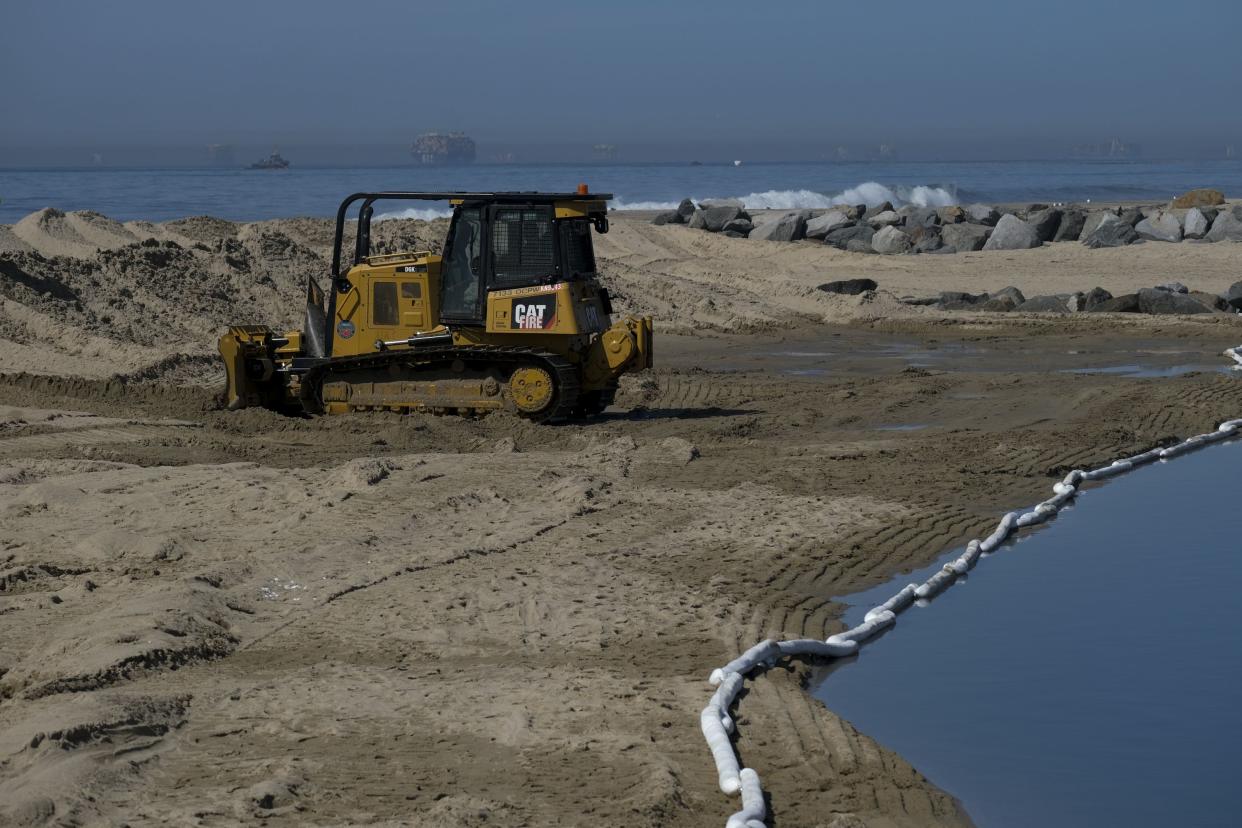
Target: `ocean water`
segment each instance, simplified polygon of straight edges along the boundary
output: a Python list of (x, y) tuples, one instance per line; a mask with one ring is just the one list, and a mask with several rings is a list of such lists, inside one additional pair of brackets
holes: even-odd
[[(940, 787), (959, 798), (979, 828), (1092, 827), (1236, 826), (1241, 823), (1237, 780), (1242, 768), (1242, 626), (1237, 623), (1237, 585), (1242, 582), (1242, 515), (1237, 508), (1238, 483), (1242, 480), (1242, 442), (1234, 441), (1139, 470), (1081, 494), (1072, 510), (981, 560), (966, 582), (960, 581), (925, 607), (912, 607), (899, 617), (897, 624), (855, 658), (834, 663), (820, 673), (813, 691), (827, 706), (887, 747), (897, 751)], [(909, 582), (921, 583), (940, 564), (845, 599), (849, 624)]]
[[(207, 214), (238, 221), (295, 216), (331, 216), (345, 195), (363, 190), (568, 190), (585, 181), (595, 192), (613, 192), (617, 209), (667, 209), (683, 198), (740, 198), (751, 208), (820, 208), (836, 203), (908, 202), (929, 205), (981, 202), (1152, 200), (1156, 203), (1193, 187), (1212, 186), (1231, 196), (1242, 196), (1242, 160), (1203, 162), (1136, 162), (1081, 161), (916, 163), (910, 162), (704, 164), (478, 165), (463, 167), (290, 168), (278, 171), (207, 168), (138, 169), (134, 168), (0, 169), (0, 223), (12, 223), (29, 213), (48, 206), (64, 210), (94, 210), (121, 220), (144, 219), (157, 221)], [(436, 205), (425, 205), (403, 214), (422, 217), (446, 213)], [(400, 213), (407, 205), (396, 205), (391, 212)]]

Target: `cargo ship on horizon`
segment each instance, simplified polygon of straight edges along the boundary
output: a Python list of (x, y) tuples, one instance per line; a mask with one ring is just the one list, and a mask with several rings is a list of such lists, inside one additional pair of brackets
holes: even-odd
[(474, 164), (476, 157), (476, 146), (474, 140), (461, 132), (442, 133), (438, 132), (430, 132), (417, 136), (411, 152), (421, 165), (459, 165)]

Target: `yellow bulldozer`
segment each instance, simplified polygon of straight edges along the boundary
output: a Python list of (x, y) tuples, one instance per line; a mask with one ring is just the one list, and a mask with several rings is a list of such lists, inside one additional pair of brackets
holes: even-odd
[[(305, 416), (379, 410), (402, 412), (425, 411), (476, 415), (503, 409), (538, 422), (598, 415), (613, 402), (621, 374), (652, 367), (652, 319), (628, 316), (613, 323), (610, 296), (597, 277), (591, 231), (608, 232), (607, 194), (592, 194), (582, 185), (573, 193), (499, 192), (381, 192), (352, 194), (342, 202), (336, 216), (330, 290), (325, 294), (312, 276), (308, 280), (304, 329), (281, 333), (259, 325), (233, 326), (218, 342), (228, 375), (224, 402), (230, 410), (254, 405)], [(448, 201), (454, 209), (442, 255), (418, 252), (371, 255), (370, 233), (376, 201)], [(359, 203), (351, 264), (343, 268), (342, 243), (351, 207)]]

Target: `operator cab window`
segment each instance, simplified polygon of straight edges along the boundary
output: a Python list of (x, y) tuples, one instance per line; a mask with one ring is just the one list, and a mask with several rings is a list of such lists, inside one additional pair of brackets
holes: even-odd
[(385, 281), (378, 281), (373, 284), (372, 309), (372, 321), (375, 326), (394, 326), (398, 324), (399, 314), (397, 296), (397, 286), (395, 282)]
[(482, 228), (480, 208), (460, 208), (454, 221), (448, 251), (443, 265), (442, 286), (442, 315), (449, 319), (472, 320), (480, 317), (480, 296), (482, 241)]
[(559, 227), (562, 238), (564, 240), (566, 277), (571, 278), (595, 273), (595, 264), (593, 254), (590, 223), (584, 219), (561, 220)]
[(556, 279), (552, 214), (550, 208), (533, 207), (497, 207), (492, 227), (493, 287), (508, 288), (550, 283)]

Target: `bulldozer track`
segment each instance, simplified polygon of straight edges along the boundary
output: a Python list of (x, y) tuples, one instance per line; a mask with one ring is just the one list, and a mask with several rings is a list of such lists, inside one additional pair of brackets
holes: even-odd
[[(541, 422), (566, 419), (574, 415), (581, 392), (581, 385), (574, 365), (559, 355), (545, 350), (524, 346), (443, 346), (336, 359), (307, 371), (302, 378), (302, 404), (309, 413), (322, 413), (323, 407), (320, 390), (326, 377), (358, 371), (379, 369), (397, 366), (419, 371), (452, 364), (456, 360), (505, 366), (507, 374), (520, 365), (536, 364), (545, 367), (555, 378), (556, 399), (549, 409), (529, 418)], [(428, 405), (426, 409), (439, 412), (468, 409), (470, 405), (450, 406)]]

